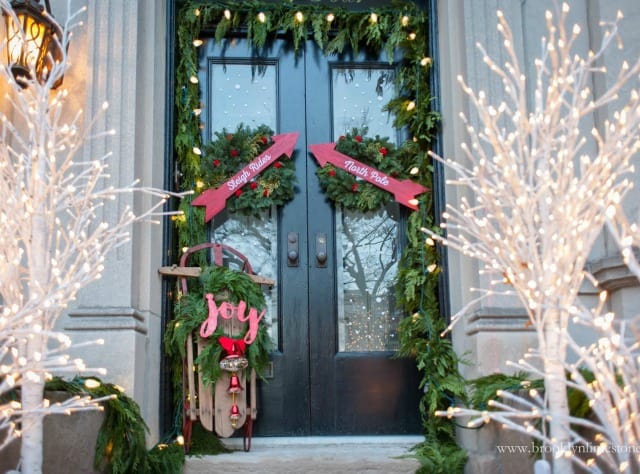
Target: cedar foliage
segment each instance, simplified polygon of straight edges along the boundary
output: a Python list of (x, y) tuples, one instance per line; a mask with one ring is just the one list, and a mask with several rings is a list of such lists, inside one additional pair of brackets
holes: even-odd
[[(155, 445), (151, 450), (147, 450), (146, 443), (147, 426), (135, 401), (123, 393), (116, 385), (103, 382), (95, 377), (77, 377), (69, 381), (55, 377), (46, 383), (46, 390), (67, 392), (71, 394), (90, 395), (93, 399), (111, 395), (113, 398), (104, 402), (104, 420), (97, 437), (94, 461), (95, 468), (110, 474), (126, 474), (134, 472), (144, 474), (177, 474), (181, 472), (184, 462), (184, 451), (182, 446), (175, 442)], [(95, 387), (89, 388), (84, 384), (88, 379), (100, 383)]]

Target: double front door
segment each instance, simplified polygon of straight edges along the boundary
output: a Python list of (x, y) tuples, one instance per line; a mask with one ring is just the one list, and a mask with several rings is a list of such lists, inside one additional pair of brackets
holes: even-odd
[(317, 165), (307, 145), (332, 142), (354, 129), (398, 140), (390, 117), (381, 109), (394, 94), (394, 66), (376, 58), (326, 58), (311, 41), (296, 55), (285, 40), (277, 40), (258, 56), (240, 38), (218, 45), (210, 40), (202, 49), (200, 62), (205, 141), (215, 138), (215, 132), (233, 132), (239, 124), (251, 127), (267, 124), (276, 134), (299, 132), (293, 157), (296, 169), (296, 190), (294, 199), (282, 207), (268, 210), (256, 218), (223, 213), (211, 220), (210, 239), (229, 245), (246, 255), (256, 273), (276, 280), (276, 285), (267, 293), (269, 330), (275, 345), (267, 381), (259, 385), (257, 435), (282, 435), (399, 434), (420, 432), (418, 376), (413, 361), (394, 358), (398, 343), (396, 327), (403, 315), (395, 308), (393, 284), (403, 243), (404, 211), (396, 204), (369, 215), (345, 210), (326, 200), (316, 176)]

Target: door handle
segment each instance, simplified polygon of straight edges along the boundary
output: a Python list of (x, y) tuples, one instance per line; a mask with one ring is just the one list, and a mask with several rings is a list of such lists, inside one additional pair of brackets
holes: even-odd
[(327, 238), (325, 233), (316, 233), (315, 245), (316, 263), (316, 267), (323, 268), (327, 266), (327, 261), (328, 257), (327, 252)]
[(287, 236), (287, 265), (291, 267), (297, 267), (299, 263), (298, 234), (299, 233), (291, 232)]

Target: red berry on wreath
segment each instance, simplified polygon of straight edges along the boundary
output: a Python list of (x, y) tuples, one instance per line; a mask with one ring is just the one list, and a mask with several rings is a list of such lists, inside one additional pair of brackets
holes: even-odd
[(354, 138), (356, 142), (360, 143), (361, 141), (362, 143), (362, 136), (358, 135), (357, 134)]
[(379, 150), (379, 152), (382, 154), (380, 155), (386, 156), (388, 152), (386, 148), (387, 147), (381, 147)]
[(232, 149), (230, 153), (232, 157), (237, 157), (239, 155), (239, 151), (236, 149)]
[(214, 160), (213, 161), (213, 165), (216, 167), (220, 166), (221, 163), (220, 160), (216, 159)]
[(333, 169), (332, 169), (328, 171), (328, 175), (331, 177), (334, 177), (336, 175), (336, 171)]
[(252, 189), (256, 189), (258, 187), (258, 183), (254, 181), (253, 180), (250, 184), (250, 188)]
[(241, 189), (239, 189), (235, 191), (235, 195), (236, 197), (240, 197), (242, 194), (243, 193)]
[(266, 136), (262, 136), (261, 139), (262, 143), (266, 145), (268, 142), (268, 138)]
[(357, 183), (353, 183), (351, 188), (352, 192), (357, 192), (358, 188), (358, 184)]
[(280, 168), (282, 167), (282, 163), (279, 161), (278, 161), (274, 163), (274, 167), (279, 169)]

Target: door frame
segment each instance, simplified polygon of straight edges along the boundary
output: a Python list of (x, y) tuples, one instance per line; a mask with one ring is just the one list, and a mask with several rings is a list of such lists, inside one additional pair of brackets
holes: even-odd
[[(183, 0), (165, 0), (164, 4), (166, 19), (165, 29), (166, 33), (164, 46), (166, 58), (165, 81), (165, 129), (171, 131), (175, 130), (176, 114), (174, 103), (176, 88), (175, 76), (177, 40), (176, 35), (176, 26), (177, 12)], [(172, 367), (162, 346), (160, 352), (159, 428), (161, 433), (168, 434), (174, 430), (174, 396), (172, 386)], [(437, 0), (415, 0), (416, 4), (426, 11), (430, 19), (428, 27), (429, 38), (428, 43), (429, 49), (427, 53), (433, 60), (433, 68), (430, 77), (430, 88), (434, 97), (433, 108), (436, 112), (440, 112), (439, 62)], [(441, 316), (448, 322), (450, 318), (450, 305), (446, 247), (440, 245), (439, 252), (442, 270), (438, 278), (439, 309)], [(445, 208), (445, 185), (443, 165), (436, 161), (433, 165), (433, 202), (437, 225)], [(165, 134), (165, 158), (164, 177), (165, 189), (172, 189), (177, 178), (176, 174), (175, 143), (173, 132)], [(162, 265), (169, 265), (176, 260), (175, 251), (177, 245), (176, 230), (170, 219), (163, 219), (163, 246), (165, 250)], [(164, 327), (172, 319), (173, 283), (165, 278), (162, 283), (162, 301), (161, 330), (164, 335)], [(442, 142), (441, 133), (437, 132), (432, 149), (438, 154), (442, 154)], [(174, 201), (172, 208), (177, 207)]]

